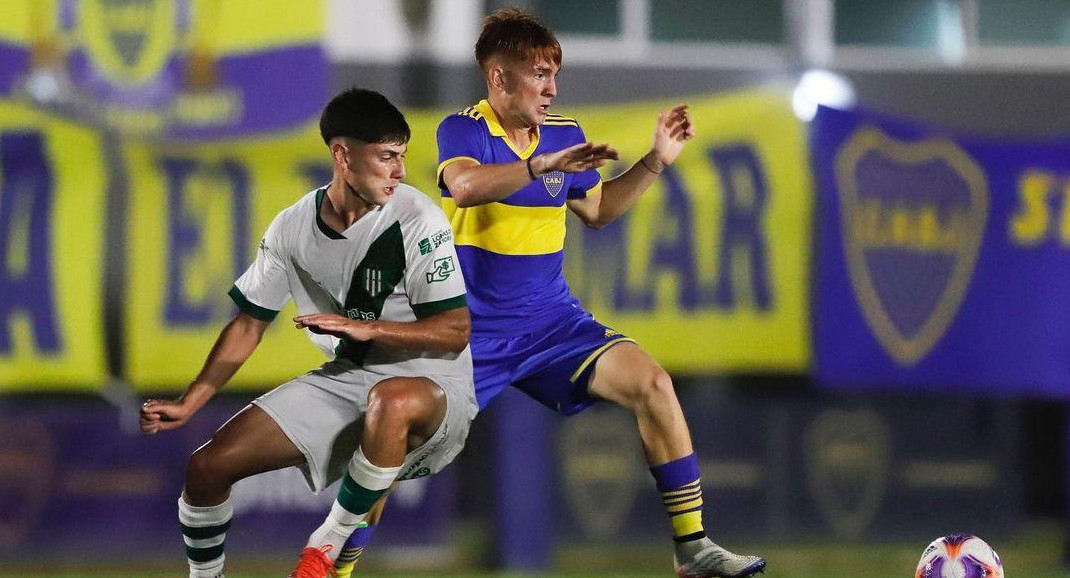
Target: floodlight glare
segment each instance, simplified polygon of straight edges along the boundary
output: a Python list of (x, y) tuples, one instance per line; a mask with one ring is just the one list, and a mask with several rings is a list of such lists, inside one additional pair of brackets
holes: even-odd
[(797, 117), (804, 122), (810, 122), (816, 114), (819, 104), (837, 108), (849, 108), (855, 105), (856, 99), (853, 87), (847, 79), (837, 74), (824, 70), (809, 70), (803, 74), (793, 93), (792, 102), (794, 112)]

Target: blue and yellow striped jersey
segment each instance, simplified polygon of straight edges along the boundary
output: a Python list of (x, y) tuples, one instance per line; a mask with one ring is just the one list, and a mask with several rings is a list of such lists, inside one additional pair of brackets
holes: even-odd
[(441, 179), (443, 168), (464, 158), (482, 164), (507, 163), (558, 150), (587, 141), (575, 119), (557, 115), (549, 115), (526, 150), (517, 150), (509, 140), (489, 103), (484, 101), (448, 117), (439, 124), (437, 135), (439, 154), (438, 176), (443, 208), (451, 223), (461, 266), (467, 286), (474, 336), (514, 336), (538, 332), (551, 325), (564, 314), (573, 314), (578, 304), (571, 294), (563, 274), (563, 252), (565, 236), (566, 200), (583, 198), (602, 187), (599, 173), (593, 169), (579, 173), (550, 172), (500, 201), (470, 208), (458, 208)]

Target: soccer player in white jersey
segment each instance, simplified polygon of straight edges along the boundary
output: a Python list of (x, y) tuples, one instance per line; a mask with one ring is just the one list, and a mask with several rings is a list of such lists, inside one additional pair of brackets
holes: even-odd
[(276, 217), (260, 243), (256, 259), (228, 293), (240, 310), (222, 331), (201, 372), (177, 401), (147, 400), (141, 409), (140, 428), (147, 434), (179, 428), (216, 394), (254, 351), (270, 322), (291, 298), (300, 312), (293, 322), (335, 359), (266, 393), (229, 420), (191, 458), (178, 508), (192, 578), (223, 577), (225, 535), (232, 516), (230, 489), (236, 481), (255, 474), (291, 466), (299, 467), (315, 493), (341, 477), (344, 481), (326, 522), (313, 534), (292, 576), (327, 575), (347, 538), (394, 481), (435, 474), (460, 452), (476, 410), (469, 346), (470, 325), (465, 288), (448, 223), (438, 206), (418, 190), (401, 183), (410, 130), (403, 116), (382, 94), (353, 88), (335, 97), (322, 112), (320, 128), (334, 164), (331, 184), (308, 193)]

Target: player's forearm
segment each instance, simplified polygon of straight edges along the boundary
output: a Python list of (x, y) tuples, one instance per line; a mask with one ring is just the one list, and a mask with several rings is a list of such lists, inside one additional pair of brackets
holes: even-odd
[[(465, 166), (457, 170), (446, 179), (447, 188), (458, 207), (472, 207), (502, 200), (530, 183), (531, 179), (525, 161), (517, 161), (512, 163)], [(538, 160), (533, 158), (533, 168)]]
[(373, 336), (371, 340), (383, 346), (418, 351), (459, 353), (468, 345), (470, 336), (470, 324), (468, 310), (466, 306), (444, 312), (413, 322), (370, 321)]
[(190, 403), (194, 409), (199, 409), (227, 383), (256, 349), (268, 324), (245, 315), (239, 314), (227, 324), (214, 345), (198, 375), (182, 397), (183, 403)]
[(589, 225), (598, 228), (603, 227), (614, 221), (630, 209), (637, 202), (640, 197), (658, 177), (661, 171), (655, 172), (639, 161), (626, 171), (618, 176), (603, 183), (602, 192), (597, 218)]

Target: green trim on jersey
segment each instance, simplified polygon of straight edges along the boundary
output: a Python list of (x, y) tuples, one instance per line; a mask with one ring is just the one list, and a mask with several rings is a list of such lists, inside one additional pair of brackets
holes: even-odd
[(326, 195), (327, 187), (324, 187), (316, 191), (315, 211), (316, 223), (320, 231), (326, 236), (331, 239), (338, 240), (346, 239), (345, 236), (328, 226), (322, 219), (320, 213), (323, 199)]
[[(402, 233), (400, 223), (396, 221), (371, 243), (364, 258), (354, 272), (346, 297), (344, 307), (347, 316), (354, 319), (376, 320), (380, 318), (387, 298), (393, 291), (395, 286), (403, 279), (406, 262)], [(343, 357), (360, 364), (370, 344), (369, 342), (354, 342), (344, 338), (336, 348), (335, 352), (338, 357)]]
[(466, 306), (467, 302), (465, 293), (457, 296), (437, 301), (417, 304), (413, 304), (412, 307), (417, 318), (422, 319), (446, 311)]
[(240, 311), (256, 319), (267, 322), (273, 321), (279, 312), (262, 307), (250, 302), (235, 284), (228, 292), (228, 294), (238, 307)]

